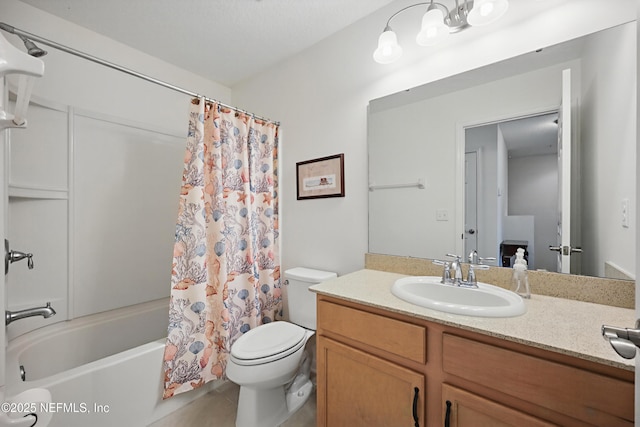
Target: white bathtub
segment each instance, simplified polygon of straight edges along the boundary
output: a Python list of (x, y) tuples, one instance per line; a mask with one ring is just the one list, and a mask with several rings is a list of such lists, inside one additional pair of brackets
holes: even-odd
[[(214, 388), (217, 384), (213, 382), (197, 390), (172, 397), (166, 401), (162, 401), (163, 379), (163, 368), (162, 364), (168, 320), (168, 298), (59, 323), (27, 333), (10, 341), (7, 352), (6, 381), (6, 395), (10, 397), (24, 390), (39, 387), (48, 389), (51, 393), (53, 403), (47, 410), (55, 412), (49, 427), (110, 427), (115, 426), (144, 427)], [(21, 380), (20, 366), (24, 366), (26, 381)]]

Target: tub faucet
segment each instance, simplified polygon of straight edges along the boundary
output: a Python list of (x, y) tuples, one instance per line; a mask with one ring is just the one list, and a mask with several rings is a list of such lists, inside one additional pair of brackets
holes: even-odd
[(47, 301), (46, 306), (26, 309), (13, 312), (9, 311), (5, 311), (5, 324), (8, 325), (14, 321), (25, 318), (29, 317), (38, 316), (43, 316), (44, 318), (48, 318), (56, 314), (56, 311), (51, 307), (51, 303)]

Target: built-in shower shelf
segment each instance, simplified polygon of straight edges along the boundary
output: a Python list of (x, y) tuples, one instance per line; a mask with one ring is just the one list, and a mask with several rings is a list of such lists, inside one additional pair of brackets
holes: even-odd
[(38, 199), (66, 200), (69, 196), (69, 193), (67, 189), (55, 188), (40, 187), (10, 184), (8, 188), (9, 197), (17, 198)]

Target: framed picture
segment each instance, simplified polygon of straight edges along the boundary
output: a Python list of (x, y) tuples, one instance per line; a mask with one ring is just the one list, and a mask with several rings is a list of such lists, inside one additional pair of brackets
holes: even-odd
[(344, 174), (344, 154), (330, 156), (296, 163), (297, 191), (297, 200), (307, 199), (335, 197), (345, 197)]

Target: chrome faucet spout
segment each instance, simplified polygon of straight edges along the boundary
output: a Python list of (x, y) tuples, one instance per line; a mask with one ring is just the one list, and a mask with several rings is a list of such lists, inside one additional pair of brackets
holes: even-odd
[(480, 264), (480, 258), (476, 250), (472, 250), (469, 255), (468, 260), (470, 264)]
[(47, 302), (45, 307), (38, 307), (21, 310), (13, 312), (11, 311), (5, 311), (5, 324), (8, 325), (14, 321), (25, 318), (30, 317), (37, 316), (41, 316), (44, 318), (48, 318), (55, 315), (56, 311), (52, 307), (50, 302)]
[(452, 277), (454, 283), (459, 283), (463, 281), (463, 276), (461, 264), (461, 257), (457, 255), (449, 254), (446, 256), (454, 258), (454, 261), (452, 261), (450, 267), (453, 272)]

